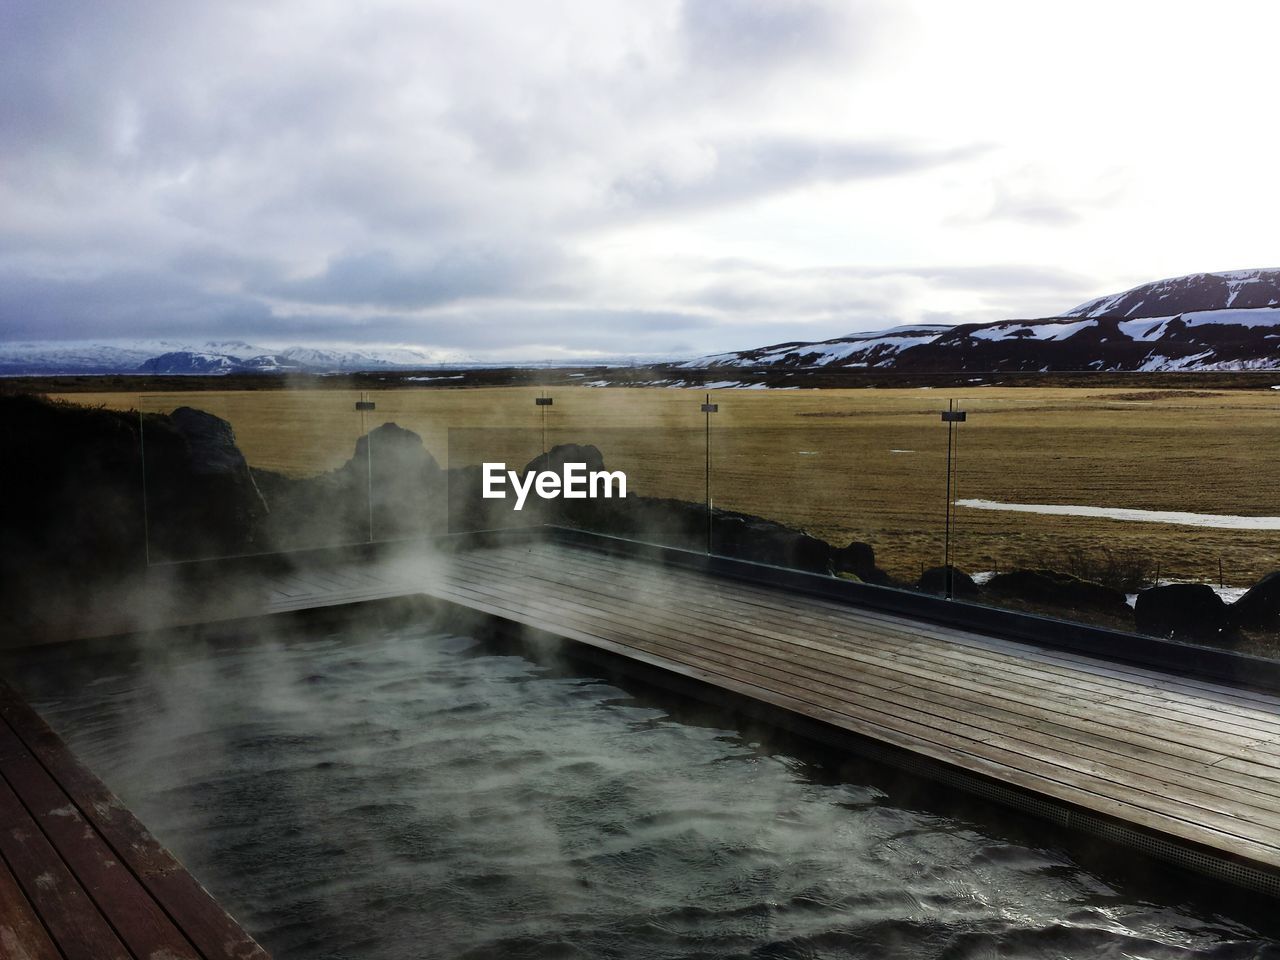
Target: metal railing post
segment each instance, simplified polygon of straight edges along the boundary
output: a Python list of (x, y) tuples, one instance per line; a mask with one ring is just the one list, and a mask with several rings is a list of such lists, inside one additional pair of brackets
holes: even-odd
[(718, 404), (710, 403), (710, 395), (708, 391), (705, 397), (705, 401), (700, 407), (705, 416), (705, 438), (704, 442), (705, 460), (704, 499), (706, 515), (706, 552), (709, 556), (713, 551), (713, 506), (711, 490), (711, 443), (710, 416), (718, 411)]
[(947, 424), (946, 503), (944, 529), (944, 586), (946, 599), (953, 599), (954, 587), (951, 554), (951, 537), (952, 517), (954, 508), (953, 491), (955, 438), (956, 424), (967, 420), (966, 411), (955, 409), (955, 402), (952, 398), (948, 403), (948, 410), (941, 413), (941, 420)]

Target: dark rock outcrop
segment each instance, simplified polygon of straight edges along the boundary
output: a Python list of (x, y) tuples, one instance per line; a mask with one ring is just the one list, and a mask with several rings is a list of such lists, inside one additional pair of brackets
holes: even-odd
[(605, 470), (604, 458), (597, 446), (570, 443), (556, 445), (546, 452), (537, 456), (526, 465), (522, 473), (549, 471), (561, 473), (566, 463), (583, 463), (588, 472)]
[(916, 585), (917, 590), (946, 597), (950, 586), (950, 595), (954, 598), (975, 598), (981, 592), (972, 577), (958, 568), (939, 566), (925, 570)]
[(834, 574), (851, 574), (864, 583), (883, 586), (894, 585), (891, 577), (877, 566), (873, 547), (868, 543), (853, 541), (844, 547), (831, 550), (831, 569)]
[(1264, 577), (1227, 608), (1228, 623), (1235, 627), (1252, 630), (1262, 630), (1275, 631), (1280, 630), (1280, 572), (1274, 572)]
[(417, 434), (388, 421), (357, 439), (352, 458), (332, 472), (297, 480), (264, 469), (253, 472), (272, 512), (265, 525), (271, 541), (281, 548), (298, 548), (439, 534), (447, 532), (447, 476)]
[(1153, 587), (1138, 593), (1134, 611), (1137, 630), (1141, 633), (1166, 638), (1203, 641), (1227, 639), (1227, 606), (1214, 590), (1206, 584), (1179, 583)]
[(444, 531), (444, 474), (434, 456), (428, 451), (417, 433), (388, 422), (379, 426), (357, 440), (354, 457), (341, 470), (343, 480), (349, 488), (359, 489), (363, 483), (365, 502), (372, 501), (372, 537), (376, 540), (428, 535)]
[(140, 576), (148, 563), (242, 554), (271, 548), (260, 531), (266, 508), (225, 421), (193, 409), (175, 416), (94, 409), (28, 395), (0, 395), (0, 451), (5, 465), (0, 477), (0, 605), (6, 611), (4, 630), (43, 629), (40, 624), (62, 623), (64, 629), (92, 604), (110, 603), (115, 585)]
[(983, 587), (990, 594), (1068, 610), (1094, 611), (1127, 618), (1131, 613), (1123, 593), (1107, 586), (1055, 571), (1019, 569), (993, 576)]
[(721, 514), (713, 519), (712, 544), (714, 552), (727, 557), (815, 573), (827, 574), (831, 572), (831, 545), (801, 531), (759, 518), (738, 514)]
[(148, 528), (152, 560), (187, 560), (244, 554), (271, 548), (260, 536), (261, 523), (269, 509), (239, 449), (230, 423), (212, 414), (184, 406), (169, 415), (146, 414), (141, 419)]

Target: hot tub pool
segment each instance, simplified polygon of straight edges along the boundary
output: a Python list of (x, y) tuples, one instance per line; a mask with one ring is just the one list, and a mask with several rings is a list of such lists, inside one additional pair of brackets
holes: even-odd
[(860, 765), (833, 770), (753, 740), (702, 712), (650, 691), (628, 691), (551, 657), (516, 654), (433, 621), (391, 628), (375, 622), (225, 642), (161, 643), (29, 653), (7, 666), (17, 685), (77, 752), (279, 960), (302, 958), (532, 957), (1229, 958), (1280, 956), (1266, 934), (1204, 905), (1195, 895), (1076, 862), (1067, 845), (1040, 836), (996, 807), (968, 806), (962, 814), (905, 797), (888, 774)]

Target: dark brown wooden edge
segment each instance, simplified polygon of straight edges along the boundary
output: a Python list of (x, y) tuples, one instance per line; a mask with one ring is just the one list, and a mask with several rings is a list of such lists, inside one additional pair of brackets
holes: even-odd
[(202, 956), (214, 960), (271, 960), (267, 951), (202, 887), (170, 851), (156, 839), (94, 773), (81, 763), (41, 716), (7, 683), (0, 679), (0, 714), (31, 755), (38, 762), (76, 807), (84, 821), (92, 827)]
[[(950, 787), (967, 795), (1008, 807), (1074, 835), (1082, 834), (1102, 841), (1108, 847), (1120, 845), (1140, 856), (1207, 878), (1260, 897), (1255, 906), (1265, 916), (1273, 916), (1275, 899), (1280, 897), (1280, 874), (1266, 864), (1187, 840), (1175, 839), (1115, 817), (1090, 811), (977, 772), (969, 771), (739, 693), (681, 670), (675, 663), (667, 670), (616, 652), (487, 612), (482, 618), (503, 626), (516, 643), (569, 643), (565, 656), (605, 672), (716, 706), (737, 720), (745, 719), (783, 731), (823, 748), (850, 754), (916, 778)], [(477, 612), (448, 599), (432, 597), (433, 601), (472, 616)]]
[(1280, 661), (1218, 648), (1152, 637), (958, 600), (950, 600), (917, 591), (883, 587), (680, 548), (629, 540), (565, 527), (547, 527), (548, 538), (554, 542), (644, 559), (656, 563), (773, 587), (946, 626), (984, 633), (995, 637), (1086, 654), (1100, 659), (1149, 667), (1172, 673), (1272, 693), (1280, 692)]
[(370, 562), (424, 547), (450, 552), (507, 544), (546, 541), (568, 544), (754, 583), (929, 622), (936, 625), (965, 629), (1049, 648), (1071, 651), (1110, 661), (1153, 668), (1176, 675), (1216, 681), (1226, 685), (1280, 694), (1280, 661), (1230, 650), (1154, 637), (906, 590), (853, 582), (840, 578), (555, 525), (533, 525), (295, 551), (165, 564), (163, 568), (194, 584), (211, 575), (252, 575), (345, 562)]

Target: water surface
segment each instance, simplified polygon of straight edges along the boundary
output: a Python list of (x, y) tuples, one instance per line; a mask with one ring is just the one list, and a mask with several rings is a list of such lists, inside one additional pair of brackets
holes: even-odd
[(649, 693), (643, 698), (558, 664), (502, 653), (464, 635), (374, 628), (311, 637), (130, 651), (106, 661), (54, 653), (23, 661), (16, 680), (76, 751), (279, 960), (307, 958), (538, 957), (1192, 958), (1280, 957), (1259, 931), (1207, 908), (1194, 892), (1103, 875), (1076, 862), (1065, 844), (1044, 841), (994, 807), (961, 816), (904, 799), (888, 774), (851, 766), (842, 778)]

